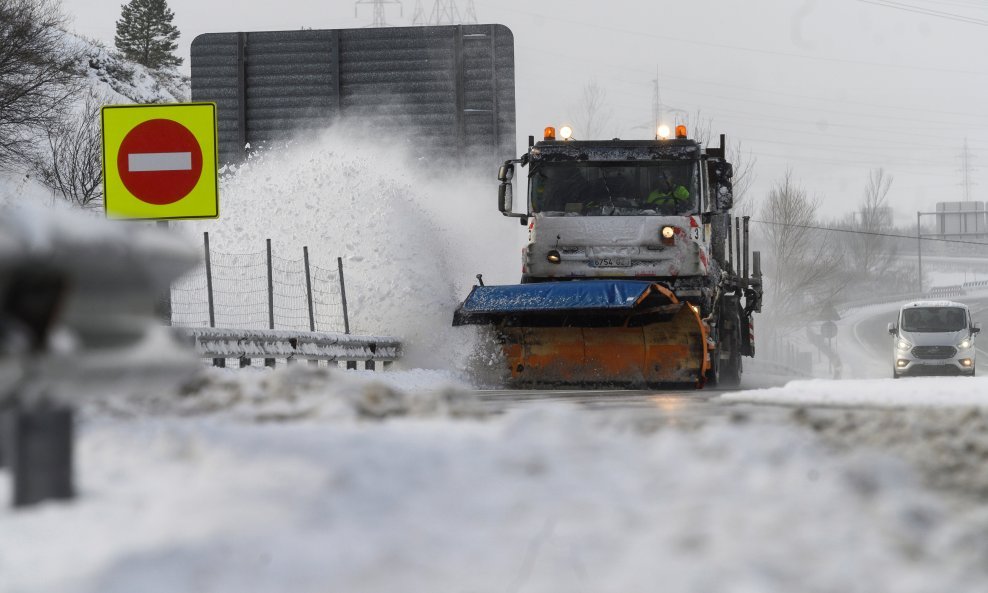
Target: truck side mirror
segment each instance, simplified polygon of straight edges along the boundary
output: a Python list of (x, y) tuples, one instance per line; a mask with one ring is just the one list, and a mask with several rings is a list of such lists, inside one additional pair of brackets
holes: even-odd
[(733, 185), (732, 180), (734, 172), (733, 165), (723, 160), (718, 159), (709, 161), (709, 171), (713, 193), (714, 193), (712, 206), (716, 211), (725, 212), (729, 210), (733, 207)]
[(498, 180), (502, 183), (510, 182), (513, 178), (515, 168), (513, 163), (506, 163), (499, 168), (498, 176)]
[(513, 202), (513, 189), (510, 181), (503, 181), (499, 187), (498, 200), (498, 206), (501, 213), (507, 215), (512, 212)]
[(888, 333), (893, 336), (897, 334), (898, 329), (895, 323), (889, 323), (888, 326)]

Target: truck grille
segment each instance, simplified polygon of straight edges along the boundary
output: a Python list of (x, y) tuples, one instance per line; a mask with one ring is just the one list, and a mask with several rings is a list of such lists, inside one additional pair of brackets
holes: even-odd
[(948, 359), (954, 357), (956, 354), (956, 348), (949, 346), (917, 346), (912, 349), (913, 356), (923, 359)]

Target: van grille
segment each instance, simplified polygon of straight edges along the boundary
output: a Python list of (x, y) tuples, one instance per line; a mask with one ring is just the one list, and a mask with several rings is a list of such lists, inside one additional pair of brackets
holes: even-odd
[(954, 357), (956, 354), (956, 348), (949, 346), (917, 346), (912, 349), (913, 356), (923, 359), (948, 359)]

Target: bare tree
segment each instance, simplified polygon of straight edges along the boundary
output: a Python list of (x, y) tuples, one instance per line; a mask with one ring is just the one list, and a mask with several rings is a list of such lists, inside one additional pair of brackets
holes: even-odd
[(855, 214), (850, 226), (856, 233), (851, 236), (851, 246), (854, 253), (854, 268), (861, 279), (866, 281), (877, 278), (892, 264), (896, 254), (893, 243), (884, 234), (889, 234), (893, 227), (893, 223), (887, 197), (893, 180), (892, 176), (885, 173), (882, 168), (870, 170), (860, 208)]
[(62, 114), (77, 90), (76, 65), (78, 57), (61, 43), (63, 32), (60, 27), (65, 23), (55, 0), (0, 0), (0, 169), (29, 160), (32, 145), (37, 133), (45, 129), (48, 123)]
[(736, 216), (749, 216), (754, 214), (757, 205), (748, 199), (748, 193), (755, 178), (755, 168), (758, 160), (750, 151), (746, 151), (741, 140), (736, 140), (732, 143), (729, 143), (726, 149), (726, 159), (734, 166), (733, 184), (734, 210)]
[(101, 106), (105, 101), (90, 90), (80, 111), (64, 118), (58, 124), (50, 126), (46, 134), (48, 147), (35, 161), (35, 168), (41, 181), (66, 200), (81, 207), (98, 207), (101, 203), (103, 192), (101, 125)]
[[(591, 79), (583, 88), (579, 101), (573, 109), (575, 113), (573, 119), (575, 128), (574, 133), (577, 137), (584, 139), (599, 139), (604, 137), (613, 115), (612, 111), (607, 107), (606, 96), (606, 89), (598, 83), (595, 79)], [(608, 138), (615, 134), (609, 134)]]
[(763, 228), (769, 260), (768, 296), (774, 316), (781, 326), (801, 325), (815, 313), (822, 303), (831, 302), (847, 285), (847, 275), (843, 273), (843, 248), (829, 233), (815, 229), (819, 200), (810, 198), (805, 190), (795, 181), (791, 170), (787, 170), (783, 178), (777, 182), (762, 207)]
[[(733, 165), (734, 173), (732, 180), (733, 186), (734, 208), (735, 215), (739, 216), (752, 215), (755, 210), (755, 205), (745, 199), (755, 178), (754, 172), (757, 159), (750, 151), (746, 151), (741, 140), (729, 140), (726, 149), (726, 159)], [(714, 143), (715, 136), (712, 131), (714, 127), (712, 118), (705, 116), (698, 110), (689, 116), (690, 126), (689, 133), (701, 146), (708, 147)], [(716, 139), (719, 146), (719, 134)]]

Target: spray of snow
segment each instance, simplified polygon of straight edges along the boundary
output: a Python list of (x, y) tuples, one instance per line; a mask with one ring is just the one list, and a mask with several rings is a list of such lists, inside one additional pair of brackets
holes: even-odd
[(195, 232), (210, 231), (212, 248), (227, 252), (255, 252), (262, 248), (265, 238), (271, 238), (274, 252), (299, 258), (303, 244), (308, 246), (313, 265), (335, 270), (337, 256), (343, 256), (352, 327), (355, 333), (394, 335), (406, 340), (405, 366), (439, 369), (461, 369), (472, 350), (473, 329), (450, 328), (453, 310), (468, 293), (477, 273), (484, 273), (486, 283), (512, 283), (518, 280), (521, 229), (515, 220), (502, 218), (496, 210), (494, 171), (472, 172), (454, 168), (458, 158), (453, 149), (430, 160), (415, 160), (385, 141), (371, 141), (364, 129), (351, 124), (336, 127), (314, 139), (295, 142), (287, 148), (261, 153), (239, 168), (226, 172), (221, 183), (221, 218), (216, 221), (185, 223), (184, 227)]

